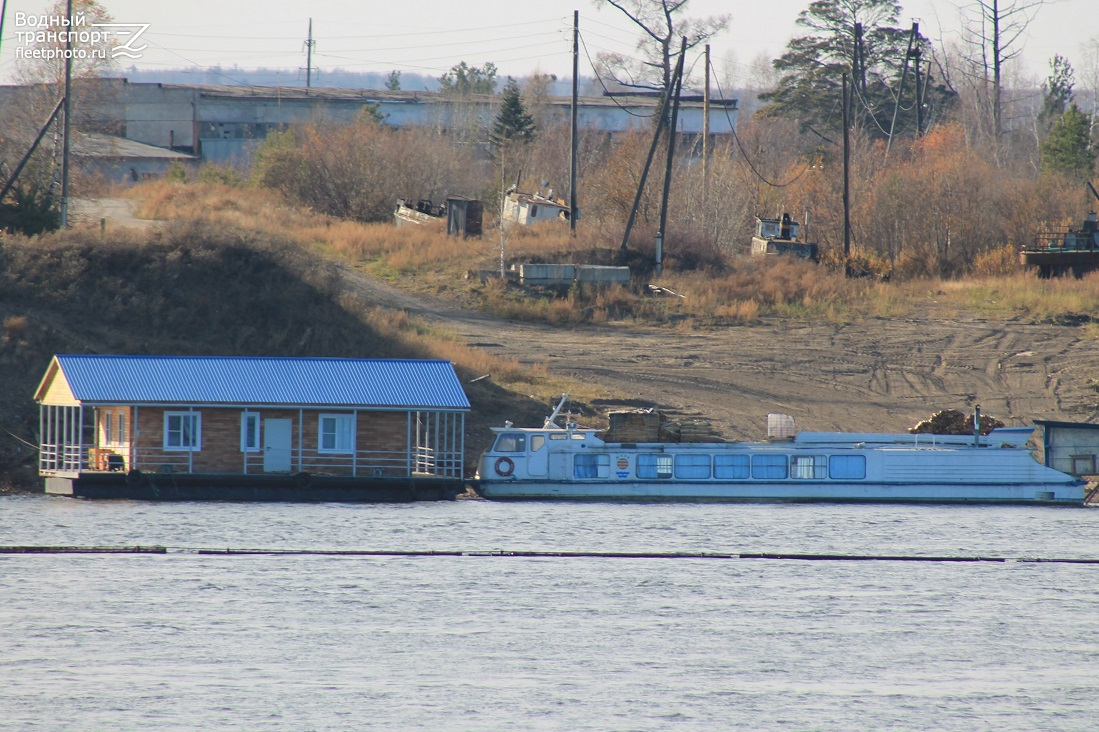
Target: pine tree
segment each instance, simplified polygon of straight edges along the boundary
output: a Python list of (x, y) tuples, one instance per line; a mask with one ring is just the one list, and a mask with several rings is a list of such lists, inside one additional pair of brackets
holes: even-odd
[(536, 126), (532, 116), (525, 110), (517, 83), (509, 76), (502, 94), (501, 106), (490, 135), (490, 142), (497, 148), (510, 142), (529, 143), (535, 138)]
[[(891, 129), (896, 98), (911, 32), (893, 26), (901, 12), (897, 0), (815, 0), (799, 14), (797, 24), (810, 30), (809, 34), (791, 39), (784, 54), (772, 63), (782, 77), (775, 90), (759, 95), (765, 105), (758, 114), (798, 120), (803, 130), (834, 131), (841, 129), (842, 112), (841, 101), (842, 74), (851, 72), (853, 120), (862, 122), (871, 136), (886, 137)], [(896, 132), (914, 129), (916, 116), (914, 104), (914, 73), (910, 63)], [(954, 95), (940, 84), (928, 85), (925, 78), (920, 85), (927, 108), (932, 112), (949, 104)], [(928, 40), (919, 35), (918, 40), (921, 49), (929, 48)]]
[(1037, 116), (1037, 121), (1040, 138), (1044, 138), (1064, 115), (1068, 106), (1073, 100), (1074, 72), (1070, 63), (1057, 53), (1050, 62), (1051, 74), (1042, 86), (1043, 96), (1042, 107)]
[(1058, 121), (1053, 126), (1041, 145), (1042, 168), (1044, 172), (1060, 173), (1081, 180), (1089, 179), (1093, 171), (1096, 159), (1096, 151), (1091, 143), (1088, 116), (1073, 102)]

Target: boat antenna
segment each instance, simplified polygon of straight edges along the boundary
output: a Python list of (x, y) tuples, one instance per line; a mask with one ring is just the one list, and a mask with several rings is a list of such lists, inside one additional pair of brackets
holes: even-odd
[(546, 417), (544, 423), (544, 428), (553, 427), (557, 427), (555, 420), (559, 416), (561, 411), (568, 400), (569, 396), (567, 393), (562, 394), (559, 402), (550, 416)]

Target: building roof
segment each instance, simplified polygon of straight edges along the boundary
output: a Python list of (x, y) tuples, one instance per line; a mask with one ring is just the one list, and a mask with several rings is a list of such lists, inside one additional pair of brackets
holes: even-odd
[(1037, 426), (1048, 427), (1078, 429), (1091, 430), (1095, 430), (1099, 429), (1099, 424), (1050, 420), (1042, 420), (1036, 419), (1032, 422)]
[(522, 193), (514, 192), (508, 195), (513, 200), (519, 203), (522, 203), (554, 207), (568, 211), (569, 207), (562, 202), (544, 197), (540, 194)]
[(246, 405), (466, 410), (471, 407), (451, 363), (443, 360), (179, 356), (87, 355), (56, 355), (34, 397), (41, 403), (60, 376), (78, 403), (144, 405)]
[(90, 158), (105, 158), (120, 159), (151, 158), (186, 161), (198, 159), (193, 156), (166, 148), (151, 145), (117, 136), (98, 133), (85, 133), (76, 137), (74, 144), (74, 153), (77, 157)]

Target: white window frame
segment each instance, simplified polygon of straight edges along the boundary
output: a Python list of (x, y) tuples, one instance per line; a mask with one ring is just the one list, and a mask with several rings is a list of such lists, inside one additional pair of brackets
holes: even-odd
[(103, 416), (103, 427), (104, 445), (110, 445), (115, 444), (113, 431), (114, 413), (108, 410), (105, 410)]
[[(260, 439), (260, 412), (244, 410), (241, 416), (241, 441), (240, 448), (241, 452), (257, 452), (261, 450)], [(254, 420), (253, 424), (249, 425), (250, 420)]]
[[(351, 413), (325, 413), (318, 416), (318, 452), (331, 454), (335, 453), (344, 454), (353, 454), (355, 450), (355, 436), (356, 426), (355, 415)], [(327, 421), (334, 421), (334, 447), (325, 447), (325, 426)], [(343, 436), (349, 440), (350, 444), (341, 444), (341, 424), (345, 425)]]
[(126, 422), (127, 422), (125, 411), (120, 411), (117, 413), (116, 428), (116, 445), (122, 445), (127, 444)]
[[(163, 450), (168, 451), (201, 451), (201, 413), (193, 411), (165, 411), (164, 417)], [(180, 428), (174, 431), (179, 434), (181, 444), (175, 445), (170, 444), (170, 438), (173, 432), (171, 425), (172, 420), (177, 418), (180, 420)], [(183, 420), (191, 420), (191, 437), (190, 444), (183, 444)]]

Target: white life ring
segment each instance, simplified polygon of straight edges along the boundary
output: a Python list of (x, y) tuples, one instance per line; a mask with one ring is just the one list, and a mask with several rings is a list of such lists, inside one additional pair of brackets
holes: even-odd
[(499, 457), (495, 464), (495, 470), (497, 474), (503, 477), (507, 477), (513, 474), (515, 465), (512, 459), (508, 457)]

